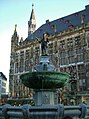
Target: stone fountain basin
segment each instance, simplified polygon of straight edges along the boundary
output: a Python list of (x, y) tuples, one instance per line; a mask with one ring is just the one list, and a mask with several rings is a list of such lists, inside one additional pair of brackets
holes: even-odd
[(60, 72), (28, 72), (30, 73), (25, 73), (20, 76), (20, 80), (21, 79), (23, 84), (28, 87), (30, 88), (37, 89), (55, 89), (64, 87), (65, 84), (66, 86), (66, 84), (69, 80), (70, 79), (70, 75), (66, 73)]

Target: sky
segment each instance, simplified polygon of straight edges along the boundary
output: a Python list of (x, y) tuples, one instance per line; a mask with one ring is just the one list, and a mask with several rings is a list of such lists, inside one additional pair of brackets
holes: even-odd
[(71, 14), (82, 10), (86, 8), (84, 7), (87, 5), (89, 5), (89, 0), (0, 0), (0, 72), (4, 72), (3, 73), (6, 77), (8, 81), (9, 79), (9, 74), (10, 62), (10, 58), (11, 40), (11, 36), (12, 36), (14, 32), (15, 24), (17, 24), (17, 32), (19, 36), (20, 39), (22, 36), (24, 40), (28, 35), (28, 22), (30, 18), (32, 8), (32, 4), (34, 4), (34, 9), (36, 21), (37, 26), (36, 26), (37, 28), (41, 26), (43, 24), (45, 24), (46, 20), (52, 21), (57, 19)]

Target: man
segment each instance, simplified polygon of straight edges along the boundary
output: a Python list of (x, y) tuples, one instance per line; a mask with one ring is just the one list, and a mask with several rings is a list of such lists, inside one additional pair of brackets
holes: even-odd
[(48, 42), (48, 37), (46, 32), (45, 34), (44, 32), (43, 37), (41, 41), (40, 40), (41, 46), (42, 55), (47, 55), (47, 45), (49, 41)]

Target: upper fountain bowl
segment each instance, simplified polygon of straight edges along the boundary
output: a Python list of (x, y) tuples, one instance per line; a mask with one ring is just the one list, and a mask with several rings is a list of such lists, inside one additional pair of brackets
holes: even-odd
[(55, 89), (64, 87), (64, 85), (66, 85), (70, 78), (70, 75), (66, 73), (56, 71), (54, 65), (50, 63), (49, 58), (47, 55), (46, 56), (42, 56), (40, 57), (40, 61), (38, 65), (35, 66), (35, 70), (33, 71), (31, 71), (27, 73), (22, 74), (20, 77), (20, 80), (21, 78), (23, 84), (28, 87), (30, 88), (37, 89)]

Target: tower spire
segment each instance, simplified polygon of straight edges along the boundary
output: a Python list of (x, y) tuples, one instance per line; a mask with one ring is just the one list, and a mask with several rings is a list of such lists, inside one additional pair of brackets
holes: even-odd
[(17, 30), (17, 24), (15, 24), (15, 28), (14, 32), (18, 31)]
[(36, 21), (34, 11), (34, 4), (32, 4), (32, 10), (31, 14), (30, 19), (28, 22), (28, 35), (30, 35), (35, 31), (36, 27)]
[(13, 35), (14, 37), (18, 37), (17, 32), (17, 24), (15, 24), (14, 34)]
[(33, 3), (32, 6), (32, 10), (34, 6), (34, 5)]

